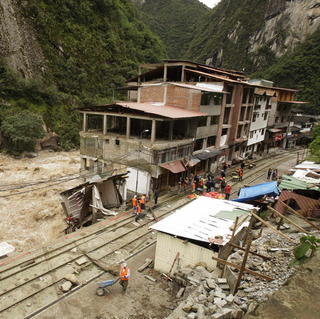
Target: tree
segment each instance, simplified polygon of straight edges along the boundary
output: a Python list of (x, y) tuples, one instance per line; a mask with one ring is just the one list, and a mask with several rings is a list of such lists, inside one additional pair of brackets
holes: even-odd
[(313, 160), (317, 162), (320, 162), (320, 125), (317, 125), (313, 130), (313, 138), (314, 138), (309, 148), (310, 148), (310, 152)]
[(3, 118), (1, 125), (1, 131), (5, 140), (8, 149), (13, 153), (20, 153), (24, 151), (33, 151), (37, 140), (38, 139), (44, 136), (43, 121), (41, 116), (37, 114), (33, 113), (29, 111), (21, 111), (15, 114), (9, 114)]

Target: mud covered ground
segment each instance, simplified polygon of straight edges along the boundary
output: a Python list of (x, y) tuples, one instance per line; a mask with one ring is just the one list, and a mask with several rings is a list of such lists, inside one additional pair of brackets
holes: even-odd
[[(0, 214), (1, 218), (0, 227), (0, 242), (5, 241), (14, 246), (17, 251), (27, 250), (36, 246), (45, 244), (61, 235), (65, 227), (64, 214), (61, 206), (59, 193), (82, 182), (82, 179), (76, 179), (79, 174), (80, 163), (79, 152), (53, 152), (43, 151), (35, 158), (31, 158), (16, 159), (0, 153)], [(60, 180), (63, 178), (67, 180)]]

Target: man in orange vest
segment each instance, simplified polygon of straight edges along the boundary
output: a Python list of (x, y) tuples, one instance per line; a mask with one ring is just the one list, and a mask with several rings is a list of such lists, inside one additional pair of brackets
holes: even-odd
[(127, 288), (128, 284), (128, 281), (130, 277), (130, 269), (128, 268), (126, 263), (122, 263), (121, 265), (120, 272), (120, 284), (122, 287), (122, 291), (125, 292)]
[(224, 190), (225, 194), (225, 199), (228, 200), (229, 200), (231, 192), (231, 185), (229, 184), (227, 184)]
[(146, 197), (145, 195), (142, 195), (139, 201), (142, 211), (143, 210), (145, 209)]
[(136, 194), (131, 200), (132, 202), (132, 206), (135, 213), (137, 209), (137, 203), (138, 203)]
[(135, 222), (137, 222), (141, 216), (142, 217), (143, 217), (141, 213), (142, 213), (142, 210), (139, 202), (138, 200), (136, 207), (136, 213)]

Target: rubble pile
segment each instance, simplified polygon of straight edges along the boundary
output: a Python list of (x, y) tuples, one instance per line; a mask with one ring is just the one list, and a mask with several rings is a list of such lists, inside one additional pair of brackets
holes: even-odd
[[(293, 233), (289, 235), (295, 242), (289, 242), (280, 236), (265, 229), (263, 236), (253, 241), (250, 250), (268, 258), (263, 258), (250, 253), (245, 267), (261, 274), (266, 275), (274, 279), (273, 281), (268, 281), (252, 275), (245, 273), (242, 278), (238, 292), (233, 296), (226, 278), (217, 278), (216, 272), (211, 272), (201, 265), (194, 268), (184, 268), (178, 269), (174, 276), (176, 282), (182, 287), (178, 292), (176, 298), (184, 301), (179, 306), (167, 319), (242, 319), (246, 313), (254, 313), (259, 303), (267, 300), (269, 296), (281, 287), (295, 271), (295, 267), (291, 267), (290, 264), (293, 259), (293, 250), (299, 242), (300, 237), (305, 234), (299, 233)], [(233, 253), (229, 256), (228, 261), (232, 263), (241, 266), (243, 259), (244, 251), (235, 249)], [(235, 279), (238, 278), (239, 270), (235, 268), (227, 266), (233, 275)], [(227, 275), (228, 280), (231, 278)]]
[[(210, 318), (215, 319), (226, 319), (230, 318), (239, 319), (243, 318), (244, 312), (240, 307), (247, 309), (246, 298), (235, 298), (230, 292), (230, 288), (225, 278), (217, 278), (215, 273), (207, 271), (205, 267), (201, 266), (197, 266), (195, 269), (187, 268), (183, 268), (178, 270), (174, 277), (178, 283), (186, 287), (184, 291), (184, 298), (186, 298), (169, 318), (202, 319)], [(182, 293), (181, 288), (178, 293), (177, 297), (181, 297)]]
[[(304, 235), (300, 233), (290, 234), (290, 237), (295, 240), (296, 243), (290, 242), (286, 240), (274, 233), (270, 233), (270, 232), (252, 242), (251, 250), (270, 258), (269, 260), (251, 254), (250, 253), (245, 267), (248, 268), (259, 273), (272, 277), (274, 281), (267, 281), (245, 273), (241, 282), (240, 289), (237, 294), (237, 295), (242, 297), (245, 296), (250, 300), (258, 302), (262, 302), (267, 300), (268, 296), (272, 294), (282, 286), (295, 271), (295, 268), (290, 266), (290, 264), (293, 259), (293, 249), (298, 243), (300, 237)], [(244, 252), (239, 250), (229, 256), (228, 261), (241, 266)], [(237, 277), (239, 271), (238, 269), (230, 267), (230, 269)]]

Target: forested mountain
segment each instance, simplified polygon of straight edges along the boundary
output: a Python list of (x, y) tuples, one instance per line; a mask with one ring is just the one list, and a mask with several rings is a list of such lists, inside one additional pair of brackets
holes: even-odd
[(194, 33), (211, 10), (197, 0), (132, 0), (142, 12), (142, 20), (148, 25), (152, 31), (160, 37), (165, 45), (167, 50), (168, 58), (174, 59), (186, 57), (186, 51), (190, 42), (194, 38)]
[(123, 85), (126, 79), (137, 73), (139, 63), (156, 62), (166, 56), (164, 47), (158, 37), (142, 22), (135, 6), (128, 0), (0, 0), (0, 123), (7, 116), (23, 110), (29, 110), (41, 114), (48, 127), (58, 133), (68, 149), (78, 143), (78, 124), (77, 113), (70, 108), (88, 100), (112, 97), (114, 88)]

